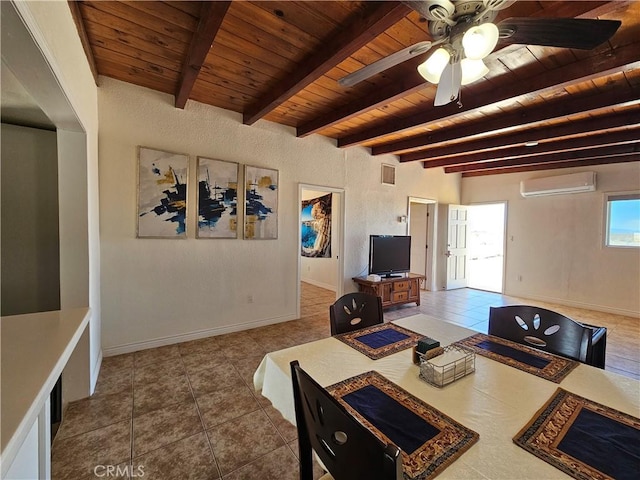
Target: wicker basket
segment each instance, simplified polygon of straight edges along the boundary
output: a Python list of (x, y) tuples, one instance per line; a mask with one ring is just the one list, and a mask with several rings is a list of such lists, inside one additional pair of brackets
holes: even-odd
[(442, 387), (459, 379), (475, 371), (475, 353), (465, 348), (457, 346), (450, 345), (444, 348), (444, 353), (431, 359), (421, 356), (419, 377), (428, 383), (438, 387)]

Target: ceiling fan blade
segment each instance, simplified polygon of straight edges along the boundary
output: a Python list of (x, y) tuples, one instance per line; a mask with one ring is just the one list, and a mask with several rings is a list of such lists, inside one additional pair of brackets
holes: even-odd
[(441, 75), (437, 88), (434, 106), (443, 106), (457, 99), (458, 98), (461, 85), (462, 75), (462, 71), (460, 62), (448, 63)]
[(498, 24), (501, 40), (510, 43), (559, 47), (589, 50), (606, 41), (615, 33), (621, 24), (618, 20), (579, 19), (569, 18), (532, 18), (524, 17), (506, 19)]
[(368, 78), (403, 62), (413, 57), (427, 52), (433, 45), (429, 40), (412, 45), (379, 60), (352, 73), (338, 80), (339, 85), (346, 87), (352, 86)]

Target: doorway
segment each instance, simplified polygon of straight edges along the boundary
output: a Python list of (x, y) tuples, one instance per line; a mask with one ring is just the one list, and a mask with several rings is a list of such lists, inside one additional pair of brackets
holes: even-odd
[[(325, 186), (299, 184), (298, 207), (300, 229), (297, 244), (298, 266), (298, 275), (297, 316), (300, 316), (301, 281), (335, 292), (335, 299), (339, 298), (343, 294), (344, 270), (343, 252), (344, 248), (344, 190)], [(316, 236), (317, 241), (310, 240), (310, 234)]]
[(505, 248), (506, 202), (499, 203), (472, 205), (468, 207), (469, 211), (468, 220), (468, 276), (467, 287), (477, 289), (500, 293), (504, 292), (504, 270)]
[(411, 236), (411, 255), (410, 264), (412, 273), (420, 274), (426, 276), (422, 288), (426, 290), (435, 290), (434, 259), (434, 244), (436, 200), (413, 197), (409, 197), (408, 202), (408, 219), (407, 234)]

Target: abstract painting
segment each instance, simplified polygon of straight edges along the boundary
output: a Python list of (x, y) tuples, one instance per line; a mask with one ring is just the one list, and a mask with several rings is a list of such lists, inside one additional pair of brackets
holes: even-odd
[(198, 157), (197, 161), (198, 197), (198, 213), (197, 238), (237, 238), (237, 209), (238, 187), (238, 175), (239, 165), (236, 163), (206, 158)]
[(306, 257), (331, 258), (331, 219), (332, 193), (309, 200), (302, 201), (301, 249), (301, 254)]
[(277, 239), (278, 235), (278, 171), (273, 169), (250, 166), (245, 165), (245, 194), (244, 233), (244, 239)]
[(143, 147), (138, 147), (138, 215), (137, 238), (186, 238), (186, 216), (188, 167), (189, 159), (188, 155), (174, 153)]

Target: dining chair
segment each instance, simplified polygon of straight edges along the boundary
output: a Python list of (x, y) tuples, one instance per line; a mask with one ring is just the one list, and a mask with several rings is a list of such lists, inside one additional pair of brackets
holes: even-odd
[(605, 363), (607, 328), (580, 323), (559, 313), (539, 307), (524, 305), (511, 305), (499, 307), (490, 307), (488, 334), (506, 339), (579, 361), (600, 368), (604, 369)]
[(392, 444), (385, 444), (355, 418), (325, 389), (321, 386), (301, 368), (298, 361), (294, 360), (290, 363), (293, 387), (295, 412), (298, 436), (300, 471), (300, 480), (313, 480), (313, 451), (330, 474), (321, 480), (403, 480), (402, 460), (399, 448)]
[(345, 294), (329, 307), (330, 313), (331, 336), (352, 331), (379, 324), (384, 322), (382, 305), (382, 301), (380, 297), (368, 293), (358, 292)]

